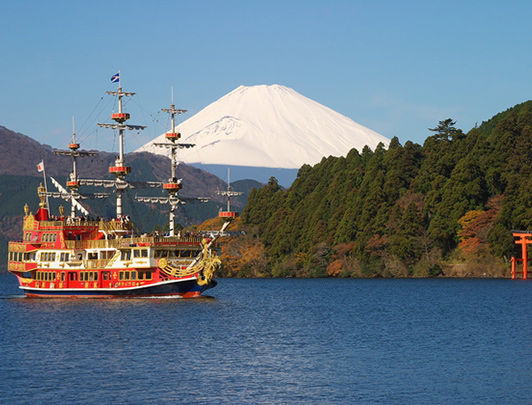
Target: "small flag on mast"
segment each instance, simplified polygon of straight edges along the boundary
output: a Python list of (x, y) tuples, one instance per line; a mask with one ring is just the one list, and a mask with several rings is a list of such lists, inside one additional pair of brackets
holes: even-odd
[(112, 83), (119, 82), (120, 76), (120, 74), (118, 73), (116, 74), (111, 77), (111, 81)]
[(38, 173), (39, 172), (43, 172), (44, 170), (44, 161), (41, 161), (37, 166)]

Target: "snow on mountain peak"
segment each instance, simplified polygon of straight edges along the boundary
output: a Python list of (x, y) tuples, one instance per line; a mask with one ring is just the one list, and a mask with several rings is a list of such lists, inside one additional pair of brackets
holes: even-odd
[[(179, 125), (176, 130), (182, 133), (182, 142), (197, 144), (194, 148), (180, 150), (179, 159), (186, 163), (196, 163), (238, 166), (269, 167), (295, 169), (305, 164), (317, 164), (323, 157), (334, 156), (345, 156), (353, 147), (360, 151), (366, 145), (373, 149), (381, 142), (386, 146), (390, 143), (387, 138), (320, 104), (303, 96), (290, 88), (276, 85), (240, 86)], [(147, 151), (158, 154), (168, 154), (166, 150), (152, 144), (165, 142), (165, 133), (140, 148), (135, 152)]]

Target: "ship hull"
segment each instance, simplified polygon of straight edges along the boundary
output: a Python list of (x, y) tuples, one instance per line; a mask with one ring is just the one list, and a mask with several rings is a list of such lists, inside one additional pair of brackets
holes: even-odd
[(218, 285), (215, 279), (208, 284), (204, 286), (198, 285), (196, 279), (182, 281), (177, 280), (136, 287), (124, 288), (93, 288), (89, 289), (81, 288), (67, 288), (63, 289), (39, 288), (24, 286), (18, 287), (23, 290), (28, 298), (135, 298), (172, 296), (186, 298), (194, 298), (198, 297), (205, 291)]

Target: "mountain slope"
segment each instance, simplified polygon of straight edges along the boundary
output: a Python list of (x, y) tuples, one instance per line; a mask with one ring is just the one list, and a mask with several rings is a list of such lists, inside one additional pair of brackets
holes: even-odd
[[(440, 275), (470, 277), (509, 277), (511, 256), (520, 257), (511, 229), (532, 231), (532, 102), (527, 101), (499, 114), (467, 133), (455, 128), (452, 120), (440, 121), (434, 134), (426, 138), (422, 146), (407, 141), (403, 147), (395, 137), (387, 148), (359, 153), (353, 150), (344, 158), (329, 157), (313, 167), (304, 165), (290, 188), (284, 191), (273, 181), (264, 187), (251, 193), (246, 208), (242, 214), (242, 224), (256, 230), (270, 266), (264, 269), (261, 276), (279, 276), (420, 277)], [(244, 263), (239, 271), (246, 271)]]
[[(182, 141), (196, 144), (195, 148), (181, 151), (180, 158), (186, 163), (219, 164), (236, 166), (271, 167), (292, 169), (300, 167), (304, 164), (317, 164), (324, 156), (343, 156), (353, 148), (360, 150), (366, 145), (373, 149), (381, 142), (386, 146), (390, 143), (387, 138), (316, 102), (305, 97), (290, 88), (278, 85), (261, 85), (251, 87), (241, 86), (204, 109), (178, 126), (178, 130), (183, 134)], [(167, 153), (152, 143), (164, 141), (164, 133), (138, 150), (161, 154)]]

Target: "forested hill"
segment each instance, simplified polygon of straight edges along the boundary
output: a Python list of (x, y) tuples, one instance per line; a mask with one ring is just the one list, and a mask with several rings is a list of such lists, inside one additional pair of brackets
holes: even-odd
[(429, 276), (444, 274), (450, 276), (506, 276), (509, 271), (509, 259), (515, 249), (510, 229), (532, 229), (532, 100), (497, 115), (465, 134), (450, 119), (439, 122), (422, 146), (408, 141), (403, 147), (395, 137), (388, 148), (353, 150), (345, 157), (328, 157), (313, 167), (303, 165), (292, 187), (283, 192), (273, 177), (266, 186), (251, 193), (242, 220), (250, 229), (254, 226), (264, 248), (264, 253), (272, 265), (261, 269), (264, 275), (285, 276)]

